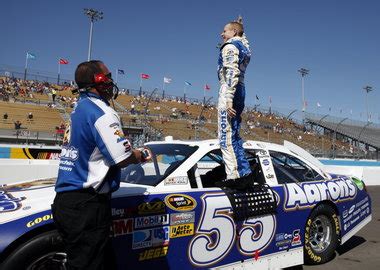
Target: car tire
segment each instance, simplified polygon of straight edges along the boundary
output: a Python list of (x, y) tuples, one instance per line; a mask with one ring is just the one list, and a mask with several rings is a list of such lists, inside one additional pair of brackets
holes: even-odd
[(305, 264), (313, 265), (326, 263), (332, 259), (335, 255), (335, 251), (338, 245), (340, 232), (339, 221), (336, 213), (333, 208), (325, 204), (320, 204), (312, 212), (306, 223), (305, 229), (304, 258)]
[(63, 251), (63, 242), (57, 231), (49, 231), (35, 237), (24, 243), (8, 256), (0, 267), (1, 269), (8, 270), (22, 269), (27, 270), (53, 270), (65, 269), (64, 264), (66, 260), (66, 255)]

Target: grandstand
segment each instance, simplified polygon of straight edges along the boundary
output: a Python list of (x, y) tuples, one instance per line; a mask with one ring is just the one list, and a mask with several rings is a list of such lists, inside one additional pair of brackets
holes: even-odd
[[(190, 140), (217, 138), (217, 110), (215, 105), (208, 104), (204, 106), (199, 100), (190, 100), (185, 103), (180, 97), (169, 97), (161, 98), (156, 89), (149, 93), (138, 95), (139, 91), (123, 91), (114, 104), (122, 119), (124, 130), (130, 138), (135, 146), (140, 145), (148, 140), (159, 140), (169, 135), (175, 139)], [(376, 149), (379, 149), (379, 137), (375, 127), (367, 127), (362, 131), (358, 125), (354, 128), (340, 124), (337, 130), (335, 122), (324, 121), (320, 123), (318, 116), (307, 115), (307, 125), (289, 118), (291, 114), (287, 115), (272, 111), (259, 110), (255, 108), (246, 110), (243, 114), (241, 135), (246, 140), (257, 140), (273, 142), (282, 144), (284, 140), (292, 141), (317, 156), (334, 157), (363, 157), (365, 152), (359, 144), (353, 144), (354, 139), (360, 137), (359, 141)], [(71, 93), (71, 87), (32, 81), (25, 81), (0, 77), (3, 102), (0, 102), (0, 109), (2, 113), (7, 112), (9, 118), (3, 120), (0, 124), (0, 136), (4, 142), (4, 133), (8, 138), (15, 135), (20, 139), (19, 133), (15, 133), (14, 121), (20, 120), (24, 131), (34, 134), (41, 141), (41, 133), (50, 138), (51, 143), (57, 144), (61, 136), (57, 135), (57, 128), (62, 122), (67, 120), (77, 97)], [(57, 93), (56, 103), (52, 105), (51, 89), (55, 89)], [(331, 131), (338, 130), (339, 137), (333, 137)], [(33, 120), (26, 118), (29, 112), (33, 112)], [(323, 125), (323, 132), (314, 127)], [(347, 140), (351, 133), (351, 141)], [(354, 153), (350, 151), (354, 146)]]
[(306, 114), (305, 119), (310, 125), (318, 127), (324, 129), (324, 133), (328, 132), (333, 133), (335, 137), (340, 136), (344, 140), (350, 142), (357, 147), (361, 144), (363, 144), (365, 149), (373, 148), (376, 155), (376, 159), (379, 159), (380, 139), (380, 127), (370, 122), (365, 123), (357, 121), (353, 121), (347, 118), (340, 118), (332, 117), (328, 115)]

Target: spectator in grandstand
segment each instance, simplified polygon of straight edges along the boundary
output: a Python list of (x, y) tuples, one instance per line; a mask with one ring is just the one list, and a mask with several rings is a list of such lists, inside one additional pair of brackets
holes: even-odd
[(221, 86), (219, 93), (218, 106), (218, 134), (220, 145), (225, 163), (227, 179), (217, 183), (218, 186), (227, 187), (244, 188), (253, 183), (252, 174), (249, 163), (244, 155), (243, 142), (239, 134), (241, 122), (241, 115), (244, 109), (245, 98), (244, 75), (247, 66), (250, 60), (251, 53), (248, 42), (245, 36), (241, 17), (237, 21), (231, 22), (225, 25), (224, 29), (221, 35), (224, 42), (220, 49), (218, 65), (218, 75)]
[(27, 116), (27, 118), (30, 122), (33, 118), (33, 113), (31, 112), (29, 112)]
[(8, 115), (6, 111), (3, 115), (3, 119), (6, 120), (8, 119)]
[(52, 100), (55, 105), (56, 92), (57, 93), (55, 89), (52, 89), (51, 93), (52, 95)]
[(16, 130), (20, 130), (21, 128), (22, 123), (18, 120), (14, 122), (14, 126)]
[(134, 150), (122, 131), (120, 119), (115, 110), (111, 108), (109, 102), (114, 94), (114, 84), (108, 69), (101, 61), (90, 61), (79, 64), (75, 72), (75, 79), (79, 88), (80, 96), (77, 106), (71, 115), (71, 125), (65, 130), (58, 176), (55, 187), (56, 195), (52, 209), (55, 224), (64, 242), (67, 255), (66, 269), (113, 269), (115, 263), (112, 259), (111, 249), (109, 236), (111, 223), (111, 192), (117, 190), (120, 184), (121, 168), (133, 163), (138, 163), (150, 160), (151, 154), (146, 150)]

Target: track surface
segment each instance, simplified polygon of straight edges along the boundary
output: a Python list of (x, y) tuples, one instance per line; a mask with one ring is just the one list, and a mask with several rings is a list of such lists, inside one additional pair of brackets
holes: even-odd
[(343, 245), (338, 248), (336, 254), (335, 258), (331, 261), (325, 264), (317, 266), (303, 266), (296, 269), (313, 270), (369, 270), (380, 270), (380, 186), (368, 186), (367, 189), (370, 194), (372, 202), (372, 221), (368, 224), (360, 231)]

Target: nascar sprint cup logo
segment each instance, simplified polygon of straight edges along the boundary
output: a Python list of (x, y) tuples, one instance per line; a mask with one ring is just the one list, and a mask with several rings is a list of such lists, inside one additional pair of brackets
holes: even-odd
[(331, 200), (335, 202), (348, 200), (352, 199), (356, 196), (357, 190), (355, 184), (350, 180), (342, 179), (337, 180), (324, 182), (310, 183), (305, 183), (301, 184), (293, 183), (285, 184), (284, 188), (286, 194), (286, 198), (284, 206), (284, 209), (289, 210), (299, 208), (310, 207), (321, 201), (326, 200)]

